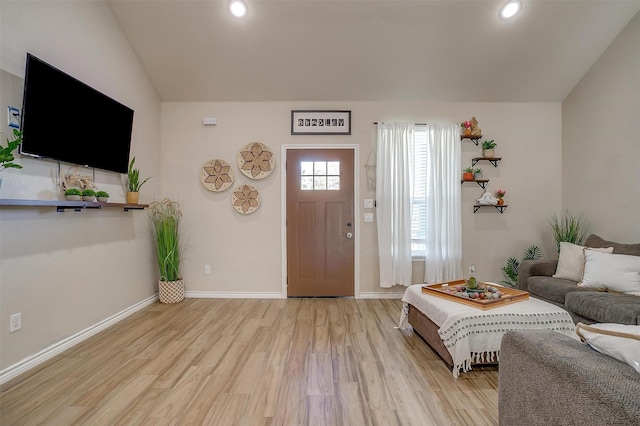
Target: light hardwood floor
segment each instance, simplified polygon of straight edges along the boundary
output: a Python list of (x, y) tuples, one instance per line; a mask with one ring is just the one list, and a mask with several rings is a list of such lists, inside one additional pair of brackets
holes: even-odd
[(250, 300), (246, 299), (186, 299), (175, 305), (154, 304), (2, 386), (0, 397), (0, 424), (7, 425), (365, 425), (497, 425), (497, 368), (477, 368), (456, 380), (441, 359), (415, 334), (394, 329), (400, 316), (401, 300), (309, 299)]

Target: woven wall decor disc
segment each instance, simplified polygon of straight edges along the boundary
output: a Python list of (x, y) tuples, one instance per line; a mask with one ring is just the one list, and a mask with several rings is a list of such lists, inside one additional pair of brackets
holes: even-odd
[(215, 159), (209, 161), (203, 165), (201, 172), (201, 182), (208, 190), (216, 192), (224, 191), (226, 189), (231, 186), (234, 180), (234, 174), (229, 163), (224, 160), (219, 159)]
[(248, 214), (252, 213), (258, 209), (261, 203), (261, 198), (257, 188), (249, 184), (244, 184), (235, 189), (232, 195), (232, 203), (234, 208), (241, 214)]
[(273, 171), (275, 164), (275, 158), (270, 148), (264, 144), (257, 142), (252, 142), (241, 149), (237, 158), (238, 166), (243, 174), (252, 179), (261, 179), (267, 176)]

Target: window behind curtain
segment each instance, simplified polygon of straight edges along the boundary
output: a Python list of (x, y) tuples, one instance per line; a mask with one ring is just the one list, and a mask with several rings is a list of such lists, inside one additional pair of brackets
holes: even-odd
[(411, 218), (411, 248), (413, 257), (425, 257), (426, 253), (426, 201), (427, 197), (426, 174), (426, 166), (428, 163), (428, 156), (426, 140), (427, 133), (425, 127), (416, 127), (414, 130), (413, 150), (412, 152), (413, 156), (412, 160), (414, 176), (413, 177), (412, 211)]

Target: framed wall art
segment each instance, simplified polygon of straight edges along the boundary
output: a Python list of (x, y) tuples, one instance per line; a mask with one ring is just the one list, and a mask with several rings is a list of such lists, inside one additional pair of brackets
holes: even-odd
[(351, 135), (351, 110), (291, 110), (291, 135)]

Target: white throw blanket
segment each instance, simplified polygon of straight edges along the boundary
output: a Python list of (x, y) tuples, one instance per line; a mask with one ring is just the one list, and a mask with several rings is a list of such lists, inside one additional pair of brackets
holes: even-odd
[(534, 298), (487, 310), (484, 310), (421, 292), (424, 284), (416, 284), (407, 288), (402, 299), (404, 303), (398, 327), (403, 329), (406, 327), (409, 304), (419, 310), (440, 327), (438, 332), (445, 346), (451, 355), (454, 362), (453, 375), (456, 379), (461, 372), (470, 371), (472, 362), (491, 362), (499, 360), (499, 352), (502, 336), (508, 330), (539, 330), (544, 329), (553, 330), (579, 340), (575, 332), (575, 326), (569, 313), (557, 306)]

